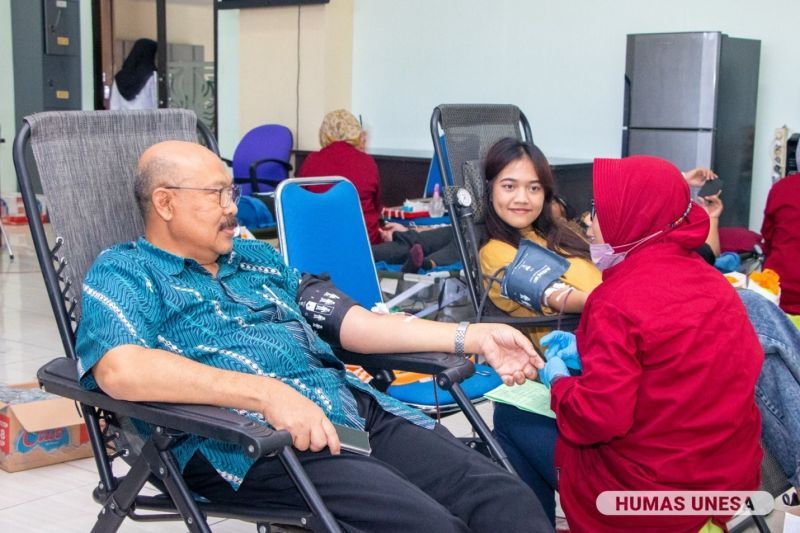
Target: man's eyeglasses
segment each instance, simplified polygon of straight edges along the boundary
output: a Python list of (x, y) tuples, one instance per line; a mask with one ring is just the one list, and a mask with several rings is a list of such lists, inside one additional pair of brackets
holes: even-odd
[(232, 185), (228, 187), (214, 188), (182, 187), (184, 186), (164, 186), (165, 189), (182, 190), (190, 190), (214, 192), (219, 195), (219, 206), (226, 209), (232, 202), (237, 204), (241, 194), (241, 188), (237, 185)]

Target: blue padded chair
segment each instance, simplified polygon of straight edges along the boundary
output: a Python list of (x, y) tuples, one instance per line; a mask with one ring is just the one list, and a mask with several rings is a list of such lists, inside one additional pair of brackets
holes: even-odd
[(285, 125), (269, 124), (256, 127), (247, 132), (236, 147), (232, 161), (225, 160), (232, 167), (234, 182), (242, 186), (242, 196), (248, 196), (255, 192), (265, 192), (274, 190), (278, 183), (288, 177), (288, 172), (293, 169), (289, 162), (293, 141), (293, 134)]
[[(383, 301), (357, 191), (351, 182), (341, 177), (287, 179), (279, 185), (276, 194), (276, 210), (281, 251), (287, 263), (305, 273), (318, 274), (327, 273), (338, 287), (368, 310)], [(489, 366), (477, 364), (473, 375), (460, 383), (446, 384), (423, 375), (420, 379), (401, 385), (380, 386), (383, 379), (393, 380), (394, 376), (377, 376), (373, 383), (393, 396), (430, 414), (437, 413), (444, 415), (462, 411), (472, 424), (480, 438), (491, 449), (496, 443), (472, 404), (483, 400), (483, 394), (503, 383), (498, 375)], [(323, 192), (312, 192), (305, 187), (332, 184), (334, 185)]]
[[(426, 181), (424, 197), (431, 197), (437, 184), (440, 186), (440, 190), (444, 190), (445, 185), (442, 180), (441, 167), (437, 153), (435, 152), (431, 160), (428, 174)], [(445, 162), (445, 167), (447, 174), (447, 186), (453, 186), (452, 172), (448, 158), (444, 134), (440, 138), (440, 146)]]

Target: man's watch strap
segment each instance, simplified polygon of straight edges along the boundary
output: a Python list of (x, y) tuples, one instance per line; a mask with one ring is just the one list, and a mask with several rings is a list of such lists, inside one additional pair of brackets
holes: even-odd
[(466, 321), (461, 321), (458, 325), (455, 332), (455, 354), (461, 356), (465, 356), (465, 347), (466, 331), (470, 323)]

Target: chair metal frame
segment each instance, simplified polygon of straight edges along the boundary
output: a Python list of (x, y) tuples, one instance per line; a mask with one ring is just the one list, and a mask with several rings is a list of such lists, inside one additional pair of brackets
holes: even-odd
[[(485, 317), (481, 303), (488, 299), (485, 295), (483, 276), (478, 263), (478, 237), (472, 207), (464, 207), (457, 202), (456, 193), (465, 186), (461, 172), (461, 165), (457, 165), (452, 159), (455, 152), (449, 145), (448, 136), (443, 125), (443, 114), (463, 112), (479, 112), (488, 106), (481, 104), (442, 104), (434, 108), (430, 122), (430, 128), (435, 154), (442, 175), (448, 184), (445, 188), (444, 199), (453, 222), (452, 227), (464, 269), (464, 275), (475, 316), (474, 321), (481, 322)], [(503, 314), (496, 313), (491, 315), (491, 320), (509, 324), (519, 328), (546, 327), (571, 330), (576, 328), (580, 315), (566, 314), (543, 317), (513, 317)], [(519, 117), (519, 122), (515, 126), (517, 138), (529, 143), (534, 143), (530, 125), (523, 112), (513, 105), (500, 106), (491, 104), (493, 108), (506, 108)], [(454, 175), (450, 174), (447, 170), (446, 158), (450, 158), (449, 165)], [(443, 135), (445, 149), (439, 141)]]
[[(344, 362), (361, 366), (374, 376), (379, 383), (378, 388), (384, 390), (394, 378), (390, 370), (404, 370), (433, 375), (437, 385), (451, 394), (459, 409), (467, 419), (488, 451), (490, 458), (511, 472), (515, 472), (506, 454), (492, 435), (491, 431), (461, 387), (461, 383), (475, 372), (474, 364), (470, 360), (450, 354), (437, 353), (387, 354), (376, 357), (372, 355), (358, 354), (340, 349), (335, 349), (336, 356)], [(282, 196), (288, 187), (303, 186), (333, 185), (344, 182), (354, 187), (346, 178), (335, 176), (312, 178), (292, 178), (282, 181), (276, 192), (276, 217), (278, 224), (280, 247), (285, 261), (289, 264), (289, 243), (286, 236), (285, 225), (285, 216)], [(364, 224), (364, 239), (368, 238)], [(377, 272), (374, 281), (378, 285)]]
[[(14, 142), (13, 157), (37, 256), (66, 356), (54, 360), (42, 367), (37, 374), (40, 384), (47, 391), (75, 400), (85, 421), (100, 481), (92, 496), (102, 507), (92, 532), (116, 531), (126, 517), (139, 521), (183, 520), (190, 532), (210, 532), (205, 516), (211, 515), (255, 522), (260, 531), (267, 531), (272, 523), (338, 533), (340, 529), (293, 452), (291, 435), (285, 431), (274, 431), (227, 410), (208, 406), (118, 401), (99, 391), (86, 391), (78, 384), (77, 358), (73, 325), (77, 325), (78, 300), (73, 293), (75, 287), (64, 271), (68, 260), (58, 252), (65, 240), (56, 236), (54, 247), (50, 247), (39, 212), (24, 155), (31, 136), (31, 125), (25, 120)], [(187, 434), (239, 444), (252, 459), (274, 455), (281, 461), (309, 507), (309, 512), (281, 509), (256, 509), (243, 505), (224, 505), (195, 501), (187, 486), (170, 449)], [(121, 479), (114, 476), (110, 463), (119, 456), (130, 458), (115, 421), (118, 415), (135, 418), (153, 425), (154, 433), (131, 463), (130, 472)], [(208, 148), (218, 154), (217, 142), (203, 122), (196, 121), (200, 136)], [(139, 492), (147, 481), (152, 481), (166, 489), (163, 496), (140, 496)], [(116, 450), (109, 455), (108, 445), (116, 445)], [(139, 514), (142, 509), (158, 513)]]

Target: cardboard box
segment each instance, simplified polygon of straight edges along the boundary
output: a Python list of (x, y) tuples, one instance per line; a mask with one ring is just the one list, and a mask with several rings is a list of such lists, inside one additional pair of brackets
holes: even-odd
[(800, 509), (792, 509), (785, 512), (783, 532), (786, 533), (800, 533)]
[[(90, 457), (92, 453), (85, 425), (72, 400), (57, 397), (29, 401), (0, 401), (0, 468), (9, 472), (13, 472), (75, 459)], [(39, 388), (36, 383), (9, 385), (9, 389), (27, 390)]]

